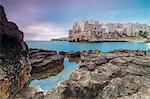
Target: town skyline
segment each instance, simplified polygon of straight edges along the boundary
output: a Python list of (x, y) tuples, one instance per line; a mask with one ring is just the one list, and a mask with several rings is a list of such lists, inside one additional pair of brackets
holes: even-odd
[(104, 24), (97, 21), (91, 21), (93, 20), (88, 21), (82, 20), (81, 21), (77, 21), (73, 26), (73, 28), (69, 30), (69, 41), (77, 42), (82, 41), (91, 41), (89, 42), (98, 41), (127, 41), (135, 39), (141, 41), (142, 39), (149, 38), (150, 28), (147, 24), (129, 23), (123, 23), (125, 24), (119, 23), (108, 23)]
[(76, 21), (81, 20), (94, 20), (105, 23), (127, 23), (129, 22), (134, 23), (138, 22), (139, 23), (145, 24), (145, 23), (150, 25), (150, 12), (149, 14), (150, 6), (150, 1), (148, 0), (91, 0), (93, 1), (85, 0), (43, 0), (45, 1), (37, 0), (0, 0), (0, 4), (4, 6), (7, 16), (9, 20), (17, 23), (19, 27), (25, 34), (25, 40), (49, 40), (53, 38), (63, 37), (68, 35), (68, 31)]

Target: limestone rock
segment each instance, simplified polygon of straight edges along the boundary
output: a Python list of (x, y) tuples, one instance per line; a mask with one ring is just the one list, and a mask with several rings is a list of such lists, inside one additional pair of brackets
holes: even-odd
[[(92, 52), (82, 52), (81, 59), (80, 69), (77, 70), (72, 73), (69, 79), (69, 80), (64, 81), (67, 83), (62, 83), (57, 87), (55, 88), (46, 95), (46, 99), (51, 96), (59, 92), (56, 99), (149, 99), (150, 97), (150, 60), (149, 51), (128, 50), (114, 50), (116, 51), (104, 52), (100, 52), (96, 53)], [(61, 92), (60, 91), (61, 89), (65, 89)], [(65, 88), (63, 87), (61, 86), (65, 86)]]
[(8, 21), (6, 17), (6, 14), (5, 14), (3, 6), (0, 5), (0, 21), (3, 22), (7, 22)]
[(50, 51), (38, 49), (30, 49), (28, 50), (29, 54), (30, 62), (32, 67), (31, 74), (33, 79), (43, 79), (53, 75), (55, 75), (62, 71), (64, 67), (63, 63), (64, 59), (61, 55), (57, 54), (57, 52), (55, 51)]
[(38, 89), (40, 88), (37, 87), (28, 87), (21, 89), (19, 93), (18, 92), (15, 98), (16, 99), (44, 99), (44, 95), (42, 91)]
[[(91, 24), (91, 21), (81, 20), (76, 22), (75, 23), (70, 31), (69, 29), (69, 41), (74, 42), (95, 42), (112, 41), (110, 42), (117, 41), (125, 41), (123, 42), (130, 41), (145, 41), (149, 42), (150, 40), (149, 25), (145, 25), (139, 24), (130, 23), (130, 25), (125, 23), (123, 24), (119, 23), (108, 23), (106, 24), (100, 23), (97, 21), (93, 21)], [(139, 27), (139, 26), (144, 28), (141, 30)], [(133, 29), (130, 29), (131, 28)]]
[(23, 40), (23, 34), (18, 28), (16, 24), (7, 20), (4, 10), (4, 9), (0, 4), (0, 43), (1, 41), (0, 48), (0, 99), (13, 98), (14, 98), (15, 94), (21, 89), (29, 82), (30, 78), (30, 71), (31, 69), (28, 57), (27, 50), (28, 49), (26, 44)]

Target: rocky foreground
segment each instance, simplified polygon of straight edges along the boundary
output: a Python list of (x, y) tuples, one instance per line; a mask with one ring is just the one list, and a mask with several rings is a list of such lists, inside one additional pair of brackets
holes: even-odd
[(107, 53), (96, 51), (91, 51), (82, 53), (81, 58), (80, 69), (77, 70), (73, 72), (69, 79), (69, 80), (63, 82), (52, 90), (46, 95), (44, 99), (150, 99), (150, 51), (138, 51), (122, 50), (118, 50), (116, 51), (112, 51)]
[(61, 72), (64, 68), (63, 61), (64, 63), (64, 59), (62, 55), (60, 55), (55, 51), (51, 51), (39, 49), (30, 49), (28, 50), (29, 58), (32, 68), (31, 73), (31, 77), (34, 79), (42, 79), (46, 78), (50, 76), (54, 76)]
[[(64, 59), (62, 55), (58, 55), (56, 51), (49, 51), (37, 49), (28, 49), (27, 45), (24, 41), (23, 39), (24, 37), (23, 32), (21, 32), (16, 24), (7, 20), (4, 10), (4, 9), (0, 4), (0, 99), (32, 99), (30, 98), (38, 99), (38, 95), (40, 95), (41, 94), (37, 88), (28, 88), (28, 86), (32, 79), (42, 79), (48, 77), (52, 75), (55, 75), (62, 71), (64, 67), (63, 64)], [(35, 96), (34, 98), (34, 94), (36, 94)]]
[[(108, 52), (106, 53), (97, 51), (77, 52), (67, 52), (69, 53), (62, 52), (58, 54), (54, 51), (48, 51), (37, 49), (28, 49), (26, 44), (23, 40), (23, 34), (18, 28), (16, 24), (7, 20), (4, 10), (2, 6), (0, 6), (0, 43), (1, 41), (0, 48), (0, 99), (150, 99), (150, 51), (138, 51), (120, 50)], [(61, 55), (69, 57), (71, 61), (75, 61), (80, 62), (80, 68), (72, 73), (69, 79), (63, 82), (56, 87), (52, 90), (48, 92), (46, 96), (43, 95), (43, 93), (38, 91), (38, 89), (30, 88), (27, 87), (31, 80), (31, 75), (33, 79), (41, 79), (46, 77), (50, 75), (55, 75), (63, 69), (63, 59), (64, 59)], [(32, 70), (30, 69), (32, 65)]]
[(0, 4), (0, 44), (1, 42), (0, 47), (0, 99), (5, 99), (9, 98), (10, 99), (14, 99), (15, 94), (21, 90), (22, 88), (26, 86), (30, 79), (30, 73), (31, 67), (28, 56), (27, 52), (27, 48), (28, 49), (26, 44), (23, 40), (23, 34), (18, 28), (16, 24), (7, 20), (3, 7)]

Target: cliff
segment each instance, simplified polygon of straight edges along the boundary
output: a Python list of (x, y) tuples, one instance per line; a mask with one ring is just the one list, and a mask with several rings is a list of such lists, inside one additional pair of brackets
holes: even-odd
[(150, 42), (150, 31), (147, 36), (147, 42)]
[(8, 21), (5, 14), (4, 9), (0, 4), (0, 99), (7, 99), (5, 98), (13, 99), (13, 98), (17, 92), (21, 89), (29, 82), (30, 78), (30, 73), (31, 67), (28, 58), (27, 49), (28, 49), (26, 44), (23, 40), (23, 32), (20, 31), (15, 23)]
[(115, 50), (117, 51), (104, 52), (94, 51), (82, 52), (81, 57), (80, 68), (72, 73), (69, 79), (63, 82), (53, 89), (46, 95), (44, 99), (96, 99), (149, 99), (150, 97), (150, 51), (145, 51), (119, 50)]
[(74, 24), (72, 29), (70, 30), (69, 31), (69, 41), (74, 42), (95, 42), (112, 41), (110, 42), (117, 41), (127, 41), (131, 42), (136, 41), (147, 41), (147, 35), (150, 29), (150, 26), (146, 25), (148, 24), (129, 23), (110, 23), (105, 24), (103, 23), (99, 23), (98, 21), (94, 21), (92, 22), (83, 20), (85, 21), (80, 20), (82, 21), (78, 21)]

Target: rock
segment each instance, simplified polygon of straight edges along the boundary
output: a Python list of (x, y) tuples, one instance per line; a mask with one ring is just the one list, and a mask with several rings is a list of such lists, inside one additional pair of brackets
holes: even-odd
[(0, 79), (2, 79), (6, 77), (6, 75), (4, 71), (3, 72), (2, 68), (0, 68)]
[[(65, 96), (67, 96), (71, 93), (68, 91), (68, 87), (66, 81), (63, 82), (57, 86), (53, 89), (48, 92), (46, 96), (44, 96), (44, 99), (66, 99), (67, 97)], [(64, 94), (65, 94), (65, 95), (64, 96)]]
[(5, 14), (4, 9), (0, 4), (0, 43), (1, 41), (0, 48), (0, 99), (7, 99), (5, 98), (13, 99), (17, 92), (21, 90), (30, 80), (30, 72), (31, 68), (28, 57), (27, 50), (28, 49), (26, 44), (23, 40), (23, 32), (20, 31), (15, 23), (11, 22), (8, 21)]
[(16, 99), (44, 99), (44, 95), (43, 92), (41, 92), (38, 88), (30, 87), (25, 87), (27, 88), (22, 88), (24, 89), (20, 90), (19, 94), (18, 92), (15, 98)]
[(44, 99), (44, 95), (43, 92), (40, 92), (36, 93), (32, 99)]
[(5, 14), (3, 6), (0, 5), (0, 22), (8, 22), (7, 17), (6, 19), (6, 14)]
[(69, 58), (80, 58), (80, 51), (78, 52), (68, 52), (67, 54)]
[(53, 75), (55, 75), (62, 71), (64, 68), (63, 62), (64, 60), (63, 56), (62, 56), (56, 53), (58, 52), (54, 51), (50, 51), (38, 49), (30, 49), (28, 50), (29, 54), (30, 62), (32, 67), (31, 74), (33, 79), (43, 79)]
[[(66, 83), (62, 83), (51, 91), (45, 96), (46, 98), (47, 99), (55, 93), (59, 92), (56, 99), (149, 99), (150, 97), (150, 60), (149, 51), (128, 50), (114, 50), (116, 51), (104, 52), (99, 52), (95, 53), (90, 51), (91, 52), (83, 52), (81, 56), (81, 60), (80, 69), (77, 70), (72, 73), (69, 79), (64, 82)], [(63, 89), (63, 91), (62, 92), (59, 90)], [(56, 98), (51, 98), (54, 99)]]
[(65, 52), (63, 51), (58, 53), (64, 57), (64, 58), (68, 58), (69, 60), (69, 62), (74, 62), (79, 63), (80, 62), (80, 58), (81, 52), (79, 51), (72, 52), (74, 51), (70, 52)]
[[(119, 41), (128, 42), (126, 41), (133, 42), (149, 42), (150, 40), (150, 33), (149, 31), (150, 27), (147, 23), (147, 25), (137, 24), (131, 23), (129, 26), (129, 24), (120, 24), (116, 23), (106, 24), (100, 23), (97, 21), (93, 21), (91, 24), (91, 21), (82, 20), (75, 22), (75, 23), (70, 31), (69, 29), (69, 41), (72, 42), (104, 42), (102, 41), (110, 42)], [(138, 28), (140, 27), (139, 26), (143, 28), (142, 30)], [(130, 32), (130, 28), (132, 28), (131, 30)], [(132, 27), (131, 24), (133, 25)], [(136, 32), (139, 31), (141, 32)], [(124, 28), (125, 27), (127, 28)]]
[(62, 51), (58, 53), (61, 55), (66, 55), (67, 52)]

